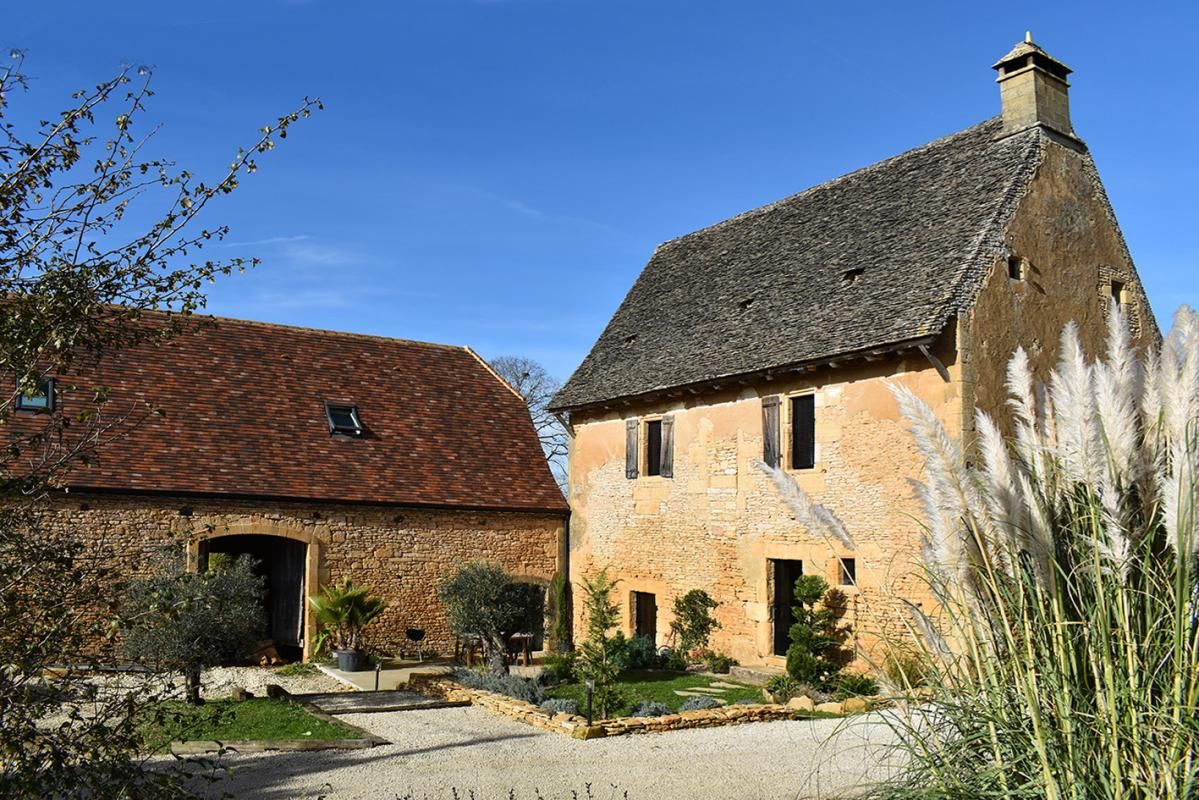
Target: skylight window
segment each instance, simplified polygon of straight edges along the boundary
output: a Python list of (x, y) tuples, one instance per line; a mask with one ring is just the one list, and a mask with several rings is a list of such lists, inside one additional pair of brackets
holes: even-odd
[(357, 405), (333, 403), (326, 402), (326, 414), (331, 433), (357, 437), (362, 435), (364, 430), (360, 420)]
[(19, 411), (50, 412), (54, 411), (54, 381), (50, 379), (45, 379), (40, 382), (36, 392), (29, 394), (22, 392), (18, 394), (15, 404), (15, 409)]

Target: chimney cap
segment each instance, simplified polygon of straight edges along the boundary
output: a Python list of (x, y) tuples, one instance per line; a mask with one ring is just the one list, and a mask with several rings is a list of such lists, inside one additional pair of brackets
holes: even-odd
[[(1033, 41), (1031, 32), (1027, 32), (1024, 40), (1017, 43), (1012, 49), (992, 66), (993, 69), (1000, 70), (1004, 73), (1013, 71), (1027, 65), (1026, 57), (1032, 56), (1032, 63), (1043, 68), (1052, 74), (1063, 79), (1074, 70), (1063, 63), (1049, 55), (1046, 51)], [(1025, 61), (1020, 65), (1013, 62)]]

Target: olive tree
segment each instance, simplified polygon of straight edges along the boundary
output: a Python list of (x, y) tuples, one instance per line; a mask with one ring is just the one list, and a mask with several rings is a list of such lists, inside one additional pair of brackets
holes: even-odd
[[(119, 349), (176, 335), (195, 323), (205, 303), (205, 283), (253, 264), (253, 260), (208, 258), (204, 249), (226, 236), (227, 227), (202, 225), (216, 199), (234, 190), (295, 123), (320, 105), (306, 99), (296, 110), (263, 126), (252, 143), (234, 154), (227, 168), (205, 180), (154, 150), (153, 127), (144, 120), (152, 91), (149, 70), (125, 70), (73, 96), (62, 112), (30, 125), (18, 124), (8, 112), (27, 87), (21, 53), (0, 69), (0, 621), (0, 797), (163, 797), (183, 790), (169, 771), (144, 769), (138, 724), (155, 708), (156, 690), (144, 685), (97, 693), (87, 667), (99, 662), (104, 634), (114, 630), (112, 602), (122, 594), (123, 557), (98, 542), (119, 542), (118, 532), (97, 531), (85, 541), (46, 514), (47, 499), (70, 481), (71, 470), (96, 459), (107, 443), (160, 410), (150, 405), (116, 406), (105, 387), (71, 379), (72, 368), (96, 363)], [(20, 397), (37, 398), (53, 375), (55, 402), (36, 414), (16, 413)], [(162, 312), (153, 326), (145, 323), (150, 310)], [(53, 714), (60, 724), (44, 724)]]
[(498, 565), (486, 562), (471, 562), (463, 565), (439, 587), (438, 595), (445, 608), (450, 629), (459, 637), (473, 637), (481, 642), (489, 669), (493, 674), (502, 675), (507, 674), (505, 635), (513, 632), (528, 615), (528, 606), (519, 585)]
[(123, 646), (126, 655), (155, 669), (182, 673), (185, 679), (187, 702), (198, 705), (201, 701), (201, 672), (203, 668), (221, 665), (248, 655), (265, 634), (266, 616), (262, 601), (265, 591), (265, 580), (254, 573), (252, 558), (244, 555), (232, 560), (227, 566), (210, 568), (203, 572), (188, 571), (184, 560), (177, 556), (165, 559), (163, 566), (155, 575), (132, 582), (122, 614), (126, 621)]

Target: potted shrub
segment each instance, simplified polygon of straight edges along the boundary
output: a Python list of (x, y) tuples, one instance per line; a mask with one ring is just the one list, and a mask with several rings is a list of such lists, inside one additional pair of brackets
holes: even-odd
[(327, 648), (337, 657), (339, 669), (347, 672), (360, 671), (367, 668), (368, 659), (364, 644), (363, 629), (386, 609), (386, 602), (383, 598), (372, 595), (369, 587), (356, 585), (347, 577), (339, 583), (326, 585), (318, 595), (308, 598), (316, 613), (316, 618), (320, 631), (316, 645), (318, 652)]

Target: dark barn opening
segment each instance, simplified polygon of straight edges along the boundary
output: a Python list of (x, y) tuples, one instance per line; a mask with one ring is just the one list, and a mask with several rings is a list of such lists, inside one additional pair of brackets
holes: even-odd
[(288, 660), (299, 660), (302, 656), (304, 641), (305, 571), (307, 545), (302, 542), (282, 537), (266, 535), (231, 535), (208, 540), (201, 547), (201, 568), (207, 568), (208, 557), (213, 554), (223, 553), (235, 558), (241, 555), (249, 555), (254, 562), (254, 572), (266, 579), (265, 609), (267, 613), (267, 637), (272, 640), (280, 656)]

